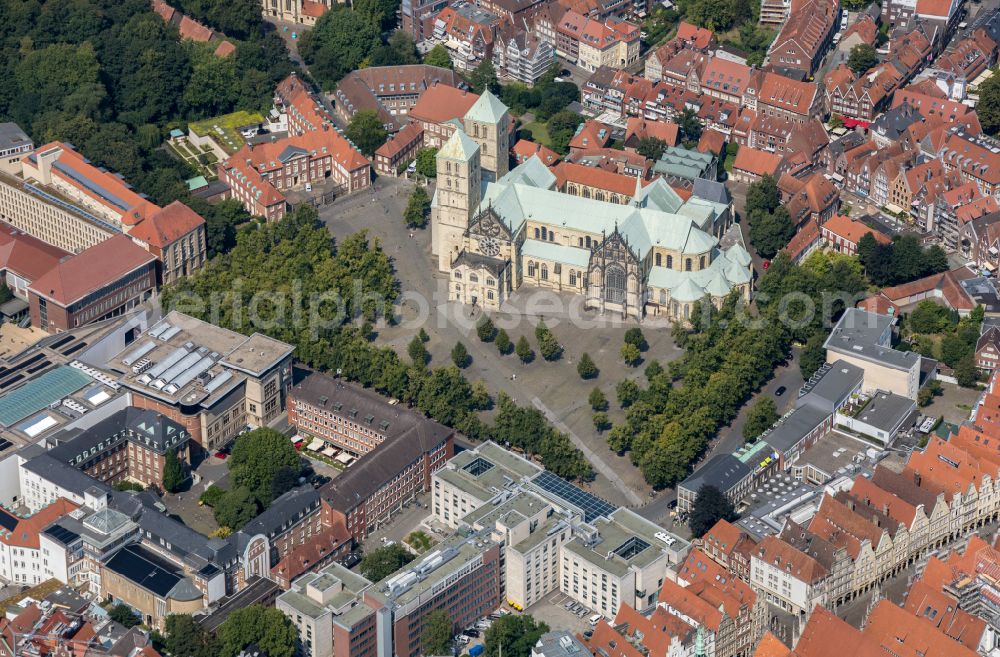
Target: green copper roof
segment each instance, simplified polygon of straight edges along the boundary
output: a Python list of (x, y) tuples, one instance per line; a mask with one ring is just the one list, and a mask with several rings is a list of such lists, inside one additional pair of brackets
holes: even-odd
[(561, 263), (585, 269), (589, 264), (590, 250), (530, 239), (524, 242), (521, 251), (522, 257)]
[(436, 156), (454, 160), (467, 161), (479, 150), (479, 147), (463, 130), (457, 129), (455, 131), (442, 148), (441, 148)]
[(514, 168), (501, 178), (498, 182), (503, 184), (518, 183), (545, 189), (553, 189), (556, 182), (556, 176), (541, 160), (537, 155), (533, 155), (528, 160)]
[(693, 282), (692, 278), (687, 278), (675, 289), (671, 290), (671, 299), (683, 302), (692, 302), (700, 300), (706, 295), (706, 291)]
[(465, 115), (464, 119), (484, 123), (499, 123), (508, 111), (508, 108), (493, 94), (487, 89), (472, 106)]

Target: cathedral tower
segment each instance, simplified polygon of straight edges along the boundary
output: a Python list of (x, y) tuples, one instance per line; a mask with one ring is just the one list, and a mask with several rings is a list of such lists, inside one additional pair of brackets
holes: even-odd
[(460, 129), (456, 129), (453, 135), (438, 152), (436, 158), (437, 182), (432, 214), (432, 252), (438, 256), (440, 271), (450, 272), (451, 263), (461, 250), (463, 236), (481, 200), (481, 188), (482, 172), (480, 164), (480, 146)]
[(479, 145), (484, 179), (491, 182), (496, 181), (509, 171), (509, 139), (511, 120), (508, 108), (493, 94), (487, 89), (464, 116), (463, 121), (466, 134)]

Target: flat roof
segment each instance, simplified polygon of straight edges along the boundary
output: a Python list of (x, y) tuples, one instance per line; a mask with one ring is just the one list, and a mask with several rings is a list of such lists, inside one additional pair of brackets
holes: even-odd
[(245, 381), (248, 376), (259, 377), (293, 353), (293, 346), (256, 333), (249, 337), (172, 310), (162, 319), (154, 324), (131, 344), (111, 358), (106, 367), (120, 374), (119, 383), (135, 392), (173, 404), (211, 406)]
[(826, 340), (824, 347), (829, 350), (877, 363), (884, 366), (908, 371), (915, 365), (919, 365), (921, 358), (916, 352), (902, 352), (880, 343), (882, 337), (895, 321), (893, 317), (872, 313), (856, 308), (848, 308)]
[(889, 432), (899, 425), (906, 417), (915, 411), (916, 405), (914, 400), (889, 392), (877, 390), (865, 406), (853, 416), (856, 420), (882, 431)]
[(738, 484), (745, 477), (751, 472), (749, 467), (731, 454), (720, 454), (713, 457), (700, 468), (679, 484), (679, 488), (683, 488), (697, 493), (703, 486), (708, 485), (718, 488), (721, 492), (726, 493)]
[(855, 457), (859, 455), (865, 455), (871, 444), (862, 441), (839, 431), (834, 430), (803, 452), (795, 464), (796, 467), (810, 466), (825, 473), (832, 478), (842, 470), (853, 464), (857, 464)]
[(795, 409), (792, 413), (783, 418), (770, 432), (764, 435), (763, 439), (777, 451), (784, 453), (792, 448), (814, 429), (831, 416), (833, 410), (828, 410), (817, 404), (808, 403)]
[[(656, 538), (656, 533), (666, 530), (644, 519), (627, 509), (619, 509), (609, 518), (600, 518), (593, 523), (601, 538), (593, 545), (587, 547), (579, 536), (567, 543), (565, 547), (579, 557), (601, 569), (619, 577), (624, 576), (632, 566), (643, 568), (662, 557), (668, 548), (664, 542)], [(674, 537), (676, 542), (669, 547), (670, 550), (681, 551), (689, 544), (678, 537)]]

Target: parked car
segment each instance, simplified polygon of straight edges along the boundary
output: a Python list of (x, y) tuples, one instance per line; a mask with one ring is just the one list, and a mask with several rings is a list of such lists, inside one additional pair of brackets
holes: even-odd
[(783, 395), (787, 390), (788, 389), (784, 386), (779, 386), (775, 391), (775, 396), (779, 397)]

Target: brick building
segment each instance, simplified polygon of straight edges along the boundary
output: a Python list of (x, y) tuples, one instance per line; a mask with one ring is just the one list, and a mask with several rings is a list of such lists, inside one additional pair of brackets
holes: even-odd
[(117, 234), (58, 264), (28, 286), (28, 300), (32, 324), (49, 332), (63, 331), (93, 322), (123, 314), (152, 297), (157, 288), (156, 257), (140, 247), (123, 234)]

